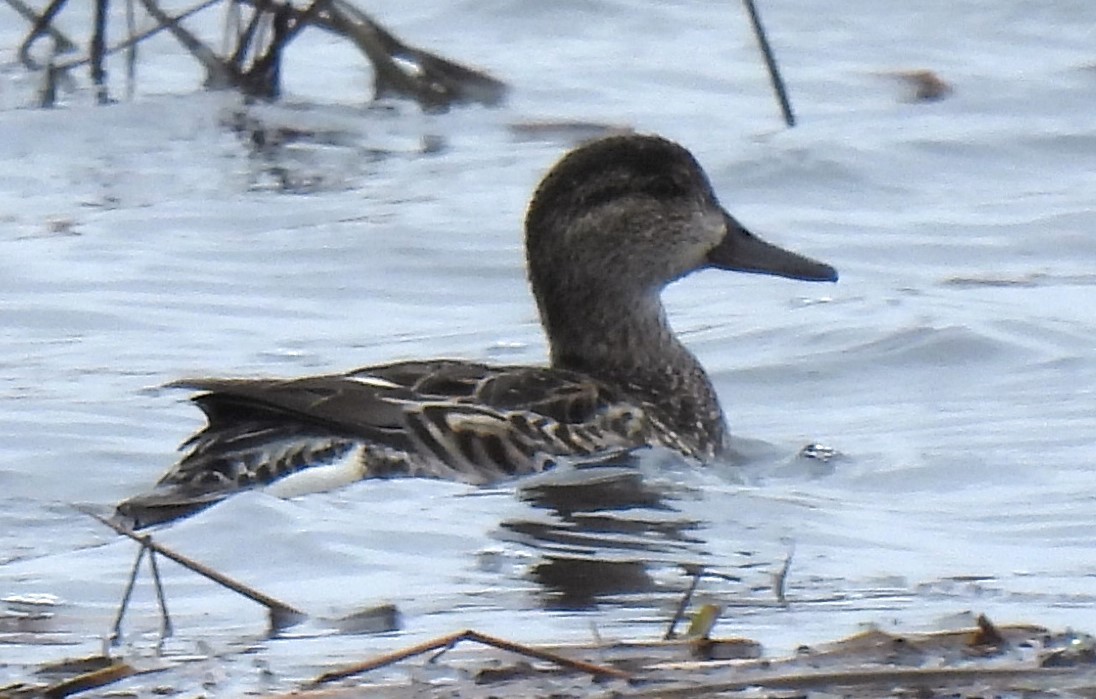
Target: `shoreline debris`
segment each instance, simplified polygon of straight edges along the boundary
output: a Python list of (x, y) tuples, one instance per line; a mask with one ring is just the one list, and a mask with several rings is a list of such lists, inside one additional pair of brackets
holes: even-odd
[[(566, 657), (555, 652), (518, 643), (468, 629), (463, 631), (433, 639), (429, 641), (365, 661), (325, 672), (314, 679), (309, 685), (316, 686), (347, 678), (396, 663), (403, 660), (435, 651), (445, 652), (463, 641), (471, 641), (534, 659), (553, 663), (561, 667), (603, 678), (628, 679), (630, 674), (616, 668)], [(436, 661), (438, 655), (431, 657), (431, 662)]]

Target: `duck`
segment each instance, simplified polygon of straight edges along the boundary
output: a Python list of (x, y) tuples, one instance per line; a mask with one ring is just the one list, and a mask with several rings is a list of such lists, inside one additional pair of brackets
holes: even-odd
[(697, 271), (711, 269), (770, 275), (812, 282), (835, 282), (839, 275), (832, 266), (765, 241), (745, 228), (721, 205), (704, 170), (686, 147), (660, 136), (631, 133), (580, 144), (551, 167), (534, 192), (525, 217), (525, 252), (529, 282), (549, 348), (547, 365), (495, 365), (458, 359), (404, 360), (340, 373), (294, 378), (195, 378), (170, 383), (169, 387), (188, 389), (208, 423), (181, 445), (182, 456), (151, 489), (116, 505), (115, 520), (138, 529), (187, 517), (241, 491), (258, 488), (288, 496), (371, 478), (410, 477), (440, 478), (481, 485), (545, 471), (563, 461), (592, 461), (649, 447), (663, 447), (701, 465), (725, 458), (731, 446), (727, 422), (713, 384), (699, 361), (672, 331), (660, 295), (666, 286)]

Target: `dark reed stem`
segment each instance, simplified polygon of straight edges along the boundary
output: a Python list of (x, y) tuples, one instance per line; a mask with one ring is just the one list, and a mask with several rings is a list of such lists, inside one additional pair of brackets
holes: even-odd
[(52, 30), (52, 21), (54, 17), (68, 0), (52, 0), (45, 10), (37, 18), (31, 30), (19, 48), (19, 57), (23, 65), (35, 70), (38, 66), (29, 55), (30, 48), (39, 37)]
[(126, 97), (128, 101), (132, 101), (135, 94), (136, 66), (137, 58), (137, 43), (134, 39), (137, 33), (136, 18), (134, 0), (126, 0), (127, 41), (128, 45), (126, 52)]
[(161, 643), (164, 638), (173, 635), (173, 627), (167, 606), (162, 579), (157, 561), (155, 552), (151, 552), (149, 556), (150, 569), (152, 574), (158, 604), (161, 614), (161, 620), (160, 635)]
[(778, 99), (786, 125), (790, 128), (795, 126), (796, 120), (789, 101), (784, 83), (781, 76), (755, 4), (753, 0), (743, 0), (750, 18), (753, 29), (766, 63), (774, 91)]
[(139, 549), (124, 590), (123, 594), (115, 620), (110, 638), (110, 642), (115, 645), (121, 640), (121, 627), (129, 602), (131, 598), (141, 563), (148, 550), (143, 545)]
[(104, 67), (106, 22), (109, 10), (109, 0), (96, 0), (96, 8), (94, 22), (94, 29), (90, 47), (91, 61), (90, 71), (92, 82), (96, 86), (97, 100), (101, 105), (108, 101), (105, 83), (106, 75)]
[(664, 642), (676, 638), (676, 627), (683, 617), (704, 573), (703, 567), (697, 566), (689, 566), (686, 571), (692, 575), (692, 579), (688, 588), (681, 598), (673, 616), (663, 637)]

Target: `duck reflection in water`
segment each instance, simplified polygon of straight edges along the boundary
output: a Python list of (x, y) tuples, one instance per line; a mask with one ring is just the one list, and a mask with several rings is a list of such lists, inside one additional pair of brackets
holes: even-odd
[(705, 524), (684, 514), (673, 503), (678, 498), (697, 497), (683, 488), (645, 477), (644, 470), (622, 460), (621, 465), (556, 471), (533, 480), (518, 492), (532, 507), (527, 518), (502, 521), (500, 538), (533, 548), (541, 554), (541, 560), (533, 565), (529, 574), (543, 592), (544, 607), (557, 610), (584, 610), (612, 600), (616, 596), (664, 592), (676, 594), (681, 590), (677, 583), (669, 587), (651, 575), (657, 569), (687, 569), (698, 565), (705, 557), (705, 541), (699, 537)]

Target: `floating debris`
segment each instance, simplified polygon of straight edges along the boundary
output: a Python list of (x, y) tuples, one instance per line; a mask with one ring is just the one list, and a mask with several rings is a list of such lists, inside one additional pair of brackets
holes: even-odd
[(817, 443), (810, 443), (801, 448), (797, 455), (798, 458), (815, 460), (823, 463), (827, 463), (843, 455), (835, 448), (829, 446)]
[[(729, 697), (785, 696), (786, 691), (833, 693), (855, 699), (893, 695), (938, 696), (1029, 696), (1090, 697), (1096, 688), (1096, 662), (1092, 659), (1092, 637), (1050, 633), (1044, 628), (1030, 625), (996, 626), (982, 615), (975, 629), (903, 635), (873, 629), (830, 644), (803, 648), (791, 658), (762, 658), (759, 645), (748, 639), (708, 639), (706, 647), (719, 652), (699, 654), (695, 638), (661, 642), (530, 647), (471, 631), (449, 635), (326, 673), (293, 694), (318, 697), (317, 688), (437, 650), (449, 651), (459, 641), (470, 640), (523, 656), (523, 660), (503, 666), (490, 651), (465, 652), (449, 662), (463, 680), (447, 674), (444, 687), (448, 697), (472, 696), (474, 684), (490, 683), (495, 696), (551, 695), (559, 698), (588, 696), (592, 687), (575, 684), (575, 673), (586, 673), (620, 683), (600, 686), (600, 691), (616, 697), (687, 697), (716, 694)], [(389, 696), (404, 696), (391, 681), (381, 685), (359, 678), (348, 688), (361, 692), (383, 688)], [(1054, 665), (1064, 646), (1084, 647), (1075, 663)], [(991, 658), (979, 649), (992, 635), (997, 652)], [(599, 657), (597, 664), (573, 659), (582, 655)], [(428, 692), (420, 681), (406, 691)], [(545, 662), (558, 666), (553, 673), (540, 663)]]
[(0, 634), (4, 634), (5, 640), (13, 637), (8, 634), (34, 637), (37, 642), (46, 642), (45, 634), (50, 634), (56, 631), (55, 617), (57, 611), (64, 603), (58, 596), (47, 593), (33, 593), (20, 595), (10, 595), (0, 600), (4, 607), (0, 609)]
[(55, 610), (64, 603), (58, 596), (48, 593), (33, 593), (20, 595), (10, 595), (0, 599), (5, 606), (8, 614), (15, 616), (21, 616), (25, 618), (41, 619), (51, 617)]
[[(493, 696), (524, 696), (587, 697), (592, 692), (617, 698), (719, 696), (746, 698), (832, 694), (858, 699), (886, 696), (969, 696), (1087, 698), (1096, 695), (1096, 638), (1073, 631), (1055, 633), (1037, 625), (997, 625), (984, 615), (976, 616), (973, 626), (930, 633), (900, 634), (873, 628), (835, 642), (801, 647), (791, 656), (765, 658), (760, 643), (748, 638), (720, 638), (710, 635), (721, 612), (720, 605), (701, 605), (688, 634), (670, 641), (606, 641), (598, 637), (590, 644), (529, 645), (472, 630), (445, 635), (353, 664), (334, 667), (303, 683), (281, 674), (264, 659), (261, 663), (271, 691), (298, 697), (363, 696), (379, 690), (392, 697), (424, 696), (439, 690), (452, 697), (483, 696), (482, 685), (489, 685)], [(198, 691), (193, 673), (181, 672), (196, 659), (185, 656), (135, 659), (98, 655), (42, 664), (29, 680), (0, 687), (0, 698), (62, 697), (115, 684), (134, 676), (158, 672), (156, 688), (117, 685), (111, 692), (143, 695), (146, 689), (156, 694)], [(368, 673), (420, 658), (435, 669), (426, 675), (414, 671), (408, 680), (389, 672), (371, 678)], [(216, 662), (229, 663), (233, 656), (254, 653), (251, 644), (242, 644), (232, 653), (218, 653)], [(466, 640), (488, 648), (455, 648)], [(208, 654), (197, 660), (207, 664), (213, 658)], [(695, 579), (705, 576), (698, 568)]]
[(1048, 652), (1043, 655), (1040, 660), (1040, 667), (1068, 667), (1087, 666), (1096, 667), (1096, 638), (1091, 635), (1072, 631), (1068, 631), (1047, 640)]
[(889, 75), (900, 80), (908, 89), (907, 100), (913, 102), (933, 102), (942, 100), (951, 95), (954, 91), (951, 85), (938, 76), (935, 72), (925, 69), (897, 71)]
[(393, 604), (383, 604), (359, 610), (353, 613), (339, 617), (321, 620), (324, 625), (342, 634), (371, 634), (392, 632), (398, 630), (401, 626), (401, 617), (398, 607)]

